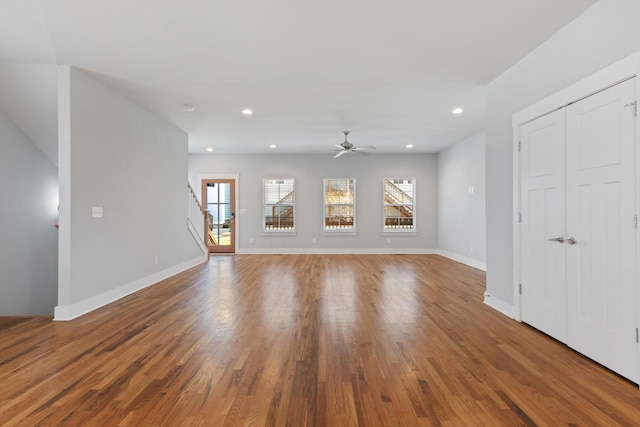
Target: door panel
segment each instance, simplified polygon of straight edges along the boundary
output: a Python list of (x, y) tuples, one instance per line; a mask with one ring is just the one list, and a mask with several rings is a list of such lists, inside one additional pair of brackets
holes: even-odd
[(574, 238), (577, 243), (567, 245), (568, 345), (626, 377), (637, 381), (637, 345), (635, 337), (637, 297), (636, 272), (636, 230), (634, 226), (635, 204), (635, 119), (632, 108), (624, 107), (634, 100), (635, 78), (589, 97), (567, 107), (567, 217), (567, 236)]
[(205, 231), (208, 246), (211, 253), (235, 253), (235, 180), (223, 179), (208, 179), (202, 181), (202, 190), (203, 194), (202, 199), (206, 210)]
[(558, 110), (524, 125), (520, 127), (521, 150), (520, 162), (521, 202), (522, 221), (521, 228), (521, 249), (522, 317), (523, 321), (559, 340), (566, 341), (566, 275), (565, 246), (563, 242), (548, 240), (565, 236), (565, 180), (564, 176), (565, 162), (565, 152), (564, 148), (565, 128), (564, 111)]

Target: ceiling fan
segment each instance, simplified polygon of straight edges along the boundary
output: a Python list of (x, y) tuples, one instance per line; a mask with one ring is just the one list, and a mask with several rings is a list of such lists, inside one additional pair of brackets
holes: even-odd
[(364, 150), (373, 150), (377, 148), (374, 146), (360, 146), (356, 147), (346, 139), (348, 138), (349, 131), (343, 131), (345, 137), (345, 141), (340, 144), (335, 144), (335, 146), (340, 151), (333, 157), (336, 158), (346, 153), (362, 152)]

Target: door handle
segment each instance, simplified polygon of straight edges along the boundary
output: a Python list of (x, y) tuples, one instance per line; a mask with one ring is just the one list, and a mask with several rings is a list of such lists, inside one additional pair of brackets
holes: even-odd
[(548, 241), (554, 241), (560, 243), (564, 243), (565, 240), (563, 236), (558, 236), (560, 237), (553, 238), (549, 238)]
[(573, 237), (569, 237), (567, 240), (567, 242), (569, 245), (573, 245), (577, 244), (577, 242)]

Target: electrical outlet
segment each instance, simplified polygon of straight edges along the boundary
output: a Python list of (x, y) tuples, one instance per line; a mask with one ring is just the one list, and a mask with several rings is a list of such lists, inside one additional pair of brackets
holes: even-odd
[(158, 256), (155, 256), (154, 259), (154, 264), (157, 265), (158, 265)]
[(387, 238), (386, 241), (387, 244), (390, 244), (391, 242), (391, 238)]
[(255, 243), (255, 239), (254, 238), (250, 238), (249, 243), (250, 241), (251, 246), (252, 245)]
[(313, 238), (312, 241), (313, 244), (317, 244), (317, 239), (315, 238)]

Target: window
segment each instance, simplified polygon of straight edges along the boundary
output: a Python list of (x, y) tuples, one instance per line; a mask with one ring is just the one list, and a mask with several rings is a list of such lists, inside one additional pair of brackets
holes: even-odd
[(324, 179), (324, 231), (355, 231), (355, 179), (347, 178), (342, 179)]
[(294, 179), (263, 179), (263, 217), (264, 231), (294, 231), (294, 219), (295, 215), (294, 202)]
[(415, 231), (415, 226), (414, 216), (415, 210), (415, 179), (384, 179), (383, 189), (384, 217), (384, 231)]

